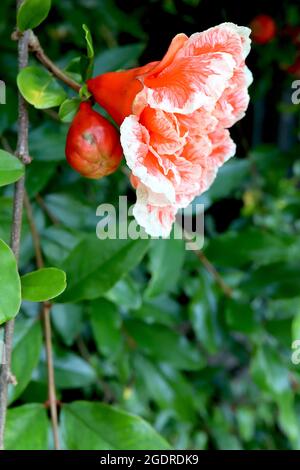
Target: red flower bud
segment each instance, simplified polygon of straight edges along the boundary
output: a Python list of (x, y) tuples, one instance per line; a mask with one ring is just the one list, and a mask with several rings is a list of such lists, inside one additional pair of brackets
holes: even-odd
[(142, 77), (155, 66), (156, 62), (152, 62), (144, 66), (122, 71), (106, 73), (93, 78), (87, 81), (88, 90), (91, 92), (96, 102), (105, 109), (118, 125), (121, 125), (126, 116), (132, 114), (132, 105), (136, 96), (143, 88)]
[(269, 42), (269, 41), (273, 39), (276, 33), (276, 23), (271, 16), (262, 14), (257, 16), (251, 21), (250, 26), (252, 33), (251, 37), (255, 43), (260, 44), (265, 44)]
[(82, 102), (78, 111), (71, 125), (67, 136), (66, 145), (66, 155), (68, 163), (78, 172), (83, 176), (89, 178), (98, 179), (108, 175), (116, 171), (121, 161), (123, 153), (118, 133), (114, 126), (97, 112), (93, 110), (90, 102)]

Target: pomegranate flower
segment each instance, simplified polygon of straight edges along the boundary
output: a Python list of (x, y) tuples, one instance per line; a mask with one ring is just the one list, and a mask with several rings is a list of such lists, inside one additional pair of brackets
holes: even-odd
[(131, 180), (137, 192), (137, 200), (133, 213), (138, 223), (152, 236), (169, 236), (178, 209), (187, 207), (196, 196), (207, 190), (212, 183), (220, 166), (235, 153), (235, 145), (231, 139), (227, 129), (244, 116), (249, 101), (248, 90), (252, 77), (245, 64), (245, 59), (250, 49), (250, 29), (229, 23), (225, 23), (201, 33), (196, 33), (189, 37), (181, 33), (175, 37), (162, 61), (127, 71), (108, 73), (88, 81), (88, 86), (96, 101), (106, 109), (121, 127), (121, 142), (127, 163), (132, 173)]

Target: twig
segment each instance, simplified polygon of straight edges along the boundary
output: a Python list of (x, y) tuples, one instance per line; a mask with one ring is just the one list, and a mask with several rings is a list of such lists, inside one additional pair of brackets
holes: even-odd
[[(48, 383), (48, 397), (50, 408), (54, 445), (56, 450), (60, 450), (60, 444), (58, 428), (58, 420), (57, 403), (54, 371), (52, 343), (52, 331), (50, 318), (51, 306), (50, 302), (44, 302), (42, 305), (42, 314), (44, 329), (46, 352)], [(24, 202), (26, 212), (34, 246), (37, 267), (40, 269), (44, 267), (44, 262), (41, 247), (40, 237), (35, 224), (33, 210), (27, 193), (25, 191)]]
[(49, 218), (53, 225), (59, 225), (60, 223), (58, 219), (56, 219), (56, 218), (48, 208), (44, 200), (40, 194), (37, 194), (36, 196), (36, 200), (39, 205), (41, 208)]
[(42, 111), (52, 119), (56, 121), (62, 122), (61, 121), (59, 115), (57, 112), (49, 108), (50, 109), (43, 109)]
[[(41, 45), (37, 36), (30, 29), (29, 34), (29, 47), (30, 51), (34, 53), (37, 59), (55, 76), (64, 83), (75, 91), (79, 92), (82, 86), (71, 78), (58, 67), (55, 64), (45, 53)], [(12, 40), (17, 40), (24, 34), (19, 31), (15, 31), (12, 35)]]
[(203, 265), (207, 270), (214, 278), (216, 282), (220, 287), (224, 293), (227, 297), (232, 297), (233, 293), (231, 288), (225, 283), (223, 279), (219, 273), (213, 265), (207, 258), (202, 251), (199, 250), (194, 252)]
[[(13, 340), (14, 328), (14, 320), (10, 320), (5, 324), (4, 331), (4, 343), (3, 350), (6, 363), (1, 365), (0, 382), (0, 449), (4, 450), (4, 437), (7, 409), (8, 389), (8, 385), (11, 381), (12, 374), (10, 370), (11, 362)], [(22, 222), (23, 205), (25, 182), (25, 177), (23, 177), (16, 183), (15, 188), (13, 210), (13, 217), (11, 239), (11, 246), (17, 260), (19, 256)], [(28, 147), (28, 116), (26, 103), (19, 93), (18, 110), (18, 138), (16, 155), (24, 164), (28, 164), (31, 160), (29, 156)], [(29, 35), (26, 31), (18, 42), (18, 59), (19, 71), (28, 65), (28, 47)], [(19, 8), (21, 1), (17, 0), (17, 8)]]
[[(227, 285), (219, 273), (213, 265), (204, 254), (201, 250), (194, 250), (195, 255), (196, 255), (203, 265), (208, 272), (210, 273), (222, 290), (227, 297), (232, 297), (233, 293), (232, 289)], [(188, 243), (190, 240), (190, 236), (188, 232), (184, 230), (183, 231), (183, 237)]]
[(2, 146), (4, 150), (5, 150), (10, 153), (13, 153), (13, 149), (11, 148), (10, 144), (7, 139), (4, 135), (1, 135), (0, 140)]
[(43, 303), (43, 308), (42, 313), (44, 325), (45, 338), (46, 352), (47, 365), (48, 385), (48, 397), (50, 405), (50, 410), (54, 443), (55, 450), (60, 450), (60, 445), (58, 427), (58, 420), (57, 403), (55, 382), (54, 369), (53, 359), (52, 342), (52, 333), (50, 317), (51, 307), (51, 303)]
[(82, 86), (72, 79), (53, 63), (51, 59), (46, 55), (41, 45), (37, 36), (30, 30), (30, 38), (29, 45), (30, 49), (36, 56), (39, 61), (54, 75), (68, 86), (74, 90), (74, 91), (79, 92)]
[[(99, 377), (97, 373), (97, 383), (100, 388), (103, 392), (103, 401), (107, 403), (111, 403), (115, 401), (115, 396), (113, 392), (110, 388), (108, 384), (100, 377)], [(78, 348), (78, 350), (83, 359), (93, 367), (93, 366), (89, 352), (87, 347), (82, 337), (80, 336), (76, 339), (76, 344)]]
[(40, 237), (39, 236), (34, 220), (34, 216), (32, 208), (27, 191), (25, 191), (24, 200), (24, 204), (26, 211), (28, 221), (32, 237), (34, 248), (37, 266), (40, 270), (44, 265), (41, 249)]

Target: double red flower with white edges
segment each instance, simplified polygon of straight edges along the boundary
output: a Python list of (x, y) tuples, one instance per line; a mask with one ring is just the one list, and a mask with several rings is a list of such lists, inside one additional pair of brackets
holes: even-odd
[(173, 40), (164, 58), (159, 62), (153, 62), (141, 67), (125, 71), (106, 73), (88, 81), (88, 87), (97, 102), (104, 107), (120, 127), (122, 145), (127, 164), (131, 171), (131, 180), (137, 192), (137, 201), (134, 208), (134, 215), (138, 223), (152, 236), (169, 236), (177, 211), (188, 206), (195, 197), (207, 190), (212, 183), (219, 167), (235, 153), (235, 146), (227, 129), (243, 117), (249, 101), (248, 87), (253, 77), (244, 63), (250, 49), (250, 29), (229, 23), (224, 23), (205, 31), (188, 37), (184, 34), (178, 34)]

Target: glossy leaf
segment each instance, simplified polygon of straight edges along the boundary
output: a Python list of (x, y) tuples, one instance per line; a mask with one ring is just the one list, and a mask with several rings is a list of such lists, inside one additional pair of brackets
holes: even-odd
[[(74, 389), (84, 387), (88, 387), (96, 382), (97, 378), (94, 368), (85, 360), (75, 353), (60, 349), (57, 349), (54, 353), (54, 366), (56, 381), (56, 385), (58, 389)], [(43, 354), (37, 373), (37, 379), (43, 383), (47, 383), (47, 375), (46, 358)]]
[(72, 121), (76, 114), (78, 110), (80, 103), (80, 99), (76, 98), (71, 98), (73, 99), (66, 99), (61, 105), (59, 109), (59, 116), (62, 122), (68, 123), (72, 122)]
[(20, 277), (19, 277), (16, 259), (12, 251), (6, 243), (0, 240), (0, 324), (1, 324), (15, 317), (19, 311), (21, 303), (21, 286)]
[(289, 382), (288, 371), (278, 356), (278, 353), (272, 348), (267, 345), (258, 349), (252, 361), (251, 370), (254, 380), (262, 390), (272, 393), (275, 397), (279, 396), (287, 390), (288, 390), (290, 386)]
[(128, 275), (116, 283), (105, 295), (106, 298), (122, 308), (132, 309), (136, 309), (140, 308), (142, 301), (142, 297), (140, 292), (138, 284)]
[(29, 301), (38, 302), (46, 301), (54, 298), (61, 294), (65, 290), (66, 286), (66, 277), (65, 273), (61, 270), (56, 268), (43, 268), (36, 271), (27, 274), (21, 277), (22, 291), (22, 298)]
[(91, 323), (93, 332), (99, 352), (111, 358), (118, 354), (122, 346), (122, 336), (121, 332), (122, 320), (117, 308), (114, 304), (104, 299), (99, 299), (91, 303), (90, 307)]
[(0, 150), (0, 187), (13, 183), (20, 179), (24, 173), (24, 165), (14, 156), (3, 150)]
[(172, 289), (176, 284), (179, 278), (184, 261), (185, 251), (184, 240), (168, 239), (163, 239), (153, 240), (150, 252), (150, 266), (152, 277), (145, 294), (150, 298), (155, 297)]
[(125, 323), (127, 332), (139, 349), (155, 359), (156, 361), (167, 362), (176, 368), (190, 370), (197, 370), (203, 367), (203, 359), (195, 347), (187, 341), (185, 337), (176, 333), (170, 329), (161, 325), (151, 325), (135, 320), (130, 320)]
[[(170, 449), (169, 444), (146, 422), (142, 419), (138, 417), (104, 404), (80, 401), (64, 406), (62, 413), (62, 430), (67, 449), (72, 450), (133, 450)], [(77, 432), (80, 427), (81, 433)]]
[(51, 316), (53, 324), (56, 330), (65, 344), (68, 346), (72, 345), (79, 334), (83, 323), (83, 310), (82, 306), (74, 304), (54, 304), (51, 309)]
[(17, 25), (20, 31), (24, 31), (28, 29), (32, 29), (38, 26), (46, 19), (50, 10), (51, 6), (51, 0), (24, 0), (21, 4), (17, 14)]
[(25, 389), (30, 381), (34, 370), (38, 363), (42, 346), (42, 338), (41, 323), (35, 320), (20, 318), (16, 323), (15, 328), (13, 354), (12, 352), (12, 369), (17, 381), (17, 386), (10, 386), (9, 391), (9, 402), (11, 403), (17, 399)]
[(211, 354), (217, 353), (220, 342), (220, 334), (217, 316), (217, 307), (215, 295), (211, 283), (207, 277), (203, 275), (198, 275), (198, 287), (196, 292), (192, 298), (189, 307), (189, 315), (197, 338), (202, 346)]
[(58, 106), (65, 100), (66, 94), (63, 88), (61, 87), (53, 76), (43, 68), (35, 66), (30, 66), (22, 70), (17, 77), (17, 81), (18, 87), (21, 93), (26, 100), (37, 109), (43, 109)]
[[(68, 287), (64, 295), (60, 297), (60, 302), (76, 301), (84, 299), (96, 299), (112, 288), (117, 281), (135, 266), (137, 265), (144, 255), (148, 248), (149, 244), (149, 240), (97, 240), (95, 236), (87, 237), (71, 251), (62, 268), (66, 271), (69, 282)], [(83, 260), (82, 253), (86, 253)]]
[(46, 409), (43, 404), (37, 403), (33, 403), (16, 407), (8, 410), (5, 437), (5, 449), (10, 450), (48, 450), (48, 434), (49, 426)]
[(87, 48), (87, 53), (85, 57), (82, 57), (81, 65), (83, 70), (83, 79), (86, 80), (92, 77), (94, 64), (94, 50), (92, 36), (90, 31), (86, 24), (83, 24), (82, 27), (84, 31)]

